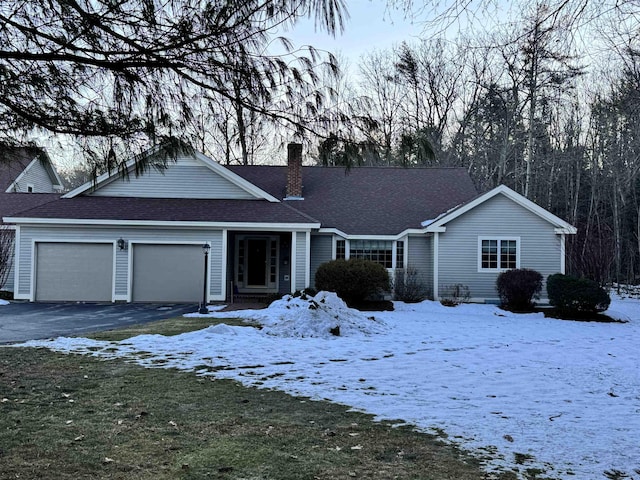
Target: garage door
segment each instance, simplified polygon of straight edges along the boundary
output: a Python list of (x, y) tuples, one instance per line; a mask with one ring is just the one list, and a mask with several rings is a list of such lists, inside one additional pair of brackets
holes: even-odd
[(201, 302), (203, 291), (204, 258), (201, 245), (169, 245), (147, 244), (133, 244), (133, 267), (132, 298), (134, 302)]
[(35, 297), (36, 301), (112, 301), (113, 277), (113, 244), (89, 243), (36, 243), (36, 268)]

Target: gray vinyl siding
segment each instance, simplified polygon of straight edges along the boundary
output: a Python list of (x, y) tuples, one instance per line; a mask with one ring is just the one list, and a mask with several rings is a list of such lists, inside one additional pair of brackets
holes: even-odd
[(28, 184), (33, 185), (33, 193), (54, 193), (53, 182), (45, 166), (38, 160), (34, 161), (30, 167), (25, 170), (24, 174), (14, 186), (15, 191), (24, 193), (28, 192)]
[(315, 275), (318, 267), (322, 264), (332, 260), (333, 238), (331, 235), (312, 235), (311, 240), (310, 276), (310, 287), (315, 288)]
[(294, 253), (296, 257), (296, 273), (294, 290), (300, 290), (307, 287), (306, 282), (306, 258), (308, 246), (306, 243), (306, 233), (302, 232), (295, 232), (296, 238), (296, 252)]
[(115, 262), (116, 266), (115, 271), (115, 297), (126, 297), (128, 293), (129, 278), (128, 271), (129, 253), (128, 249), (122, 250), (116, 248), (116, 253)]
[(241, 199), (255, 199), (252, 195), (210, 169), (203, 165), (181, 164), (171, 164), (163, 171), (152, 169), (137, 177), (133, 173), (127, 178), (120, 177), (94, 191), (91, 195), (98, 196), (165, 198)]
[[(461, 283), (469, 287), (471, 299), (494, 301), (499, 299), (494, 285), (499, 273), (493, 272), (478, 272), (478, 237), (520, 237), (520, 268), (534, 269), (546, 277), (561, 270), (561, 236), (554, 233), (554, 226), (533, 213), (502, 195), (498, 195), (450, 222), (446, 226), (446, 232), (439, 234), (439, 286)], [(546, 290), (543, 285), (542, 297), (546, 297)]]
[(411, 236), (407, 237), (405, 247), (409, 249), (407, 253), (408, 257), (407, 267), (411, 267), (416, 269), (418, 274), (425, 285), (429, 297), (433, 296), (433, 241), (432, 237), (422, 235), (417, 236)]
[(33, 256), (32, 247), (34, 241), (79, 242), (106, 241), (115, 243), (120, 237), (127, 241), (127, 249), (123, 251), (116, 249), (115, 270), (115, 287), (114, 294), (116, 300), (126, 300), (129, 293), (129, 242), (144, 243), (195, 243), (200, 244), (206, 241), (211, 242), (210, 263), (210, 295), (217, 298), (222, 295), (225, 279), (222, 272), (223, 232), (218, 230), (191, 229), (187, 230), (169, 229), (150, 229), (131, 227), (79, 227), (72, 226), (56, 227), (50, 226), (44, 227), (22, 226), (20, 238), (19, 281), (15, 292), (22, 297), (29, 297), (32, 271), (32, 260)]

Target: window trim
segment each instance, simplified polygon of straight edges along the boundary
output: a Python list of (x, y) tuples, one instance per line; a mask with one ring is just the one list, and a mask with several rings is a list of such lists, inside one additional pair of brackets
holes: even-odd
[[(477, 244), (477, 267), (478, 273), (499, 273), (512, 269), (506, 268), (500, 268), (500, 259), (501, 243), (504, 241), (516, 241), (516, 264), (515, 268), (519, 270), (521, 262), (520, 261), (521, 257), (520, 253), (521, 247), (521, 237), (517, 236), (479, 236)], [(482, 268), (482, 242), (486, 240), (498, 241), (498, 268)]]
[[(347, 238), (340, 236), (334, 236), (332, 244), (332, 259), (337, 260), (337, 241), (344, 241), (345, 255), (344, 259), (346, 260), (351, 258), (351, 243), (359, 241), (380, 241), (391, 242), (391, 253), (392, 267), (384, 267), (388, 270), (392, 270), (398, 268), (403, 268), (406, 266), (408, 259), (408, 237), (402, 237), (398, 239), (393, 239), (386, 237), (381, 238), (377, 237), (357, 236), (357, 238)], [(398, 242), (403, 242), (403, 258), (402, 260), (403, 266), (399, 267), (397, 259), (397, 248)]]

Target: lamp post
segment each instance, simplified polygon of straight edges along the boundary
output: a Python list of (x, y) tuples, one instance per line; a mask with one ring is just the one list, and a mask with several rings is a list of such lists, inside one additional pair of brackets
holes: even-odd
[(202, 248), (204, 255), (204, 264), (203, 287), (203, 297), (201, 306), (199, 310), (199, 314), (207, 314), (208, 310), (206, 306), (207, 300), (206, 301), (207, 285), (208, 258), (211, 247), (208, 243), (202, 244)]

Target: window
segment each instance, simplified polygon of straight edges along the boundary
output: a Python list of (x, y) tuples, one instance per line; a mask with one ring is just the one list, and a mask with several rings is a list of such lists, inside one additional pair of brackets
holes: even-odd
[[(358, 259), (364, 259), (376, 262), (389, 269), (394, 268), (404, 268), (405, 243), (401, 240), (396, 241), (390, 240), (364, 240), (366, 239), (353, 240), (335, 239), (335, 259), (347, 259), (351, 258)], [(394, 242), (395, 244), (395, 257), (394, 254)]]
[(519, 238), (479, 238), (479, 271), (498, 271), (519, 268)]
[(370, 260), (380, 264), (387, 268), (392, 268), (393, 256), (393, 241), (375, 240), (351, 240), (349, 248), (350, 258), (354, 258)]
[(396, 244), (396, 268), (404, 268), (404, 241), (397, 241)]

